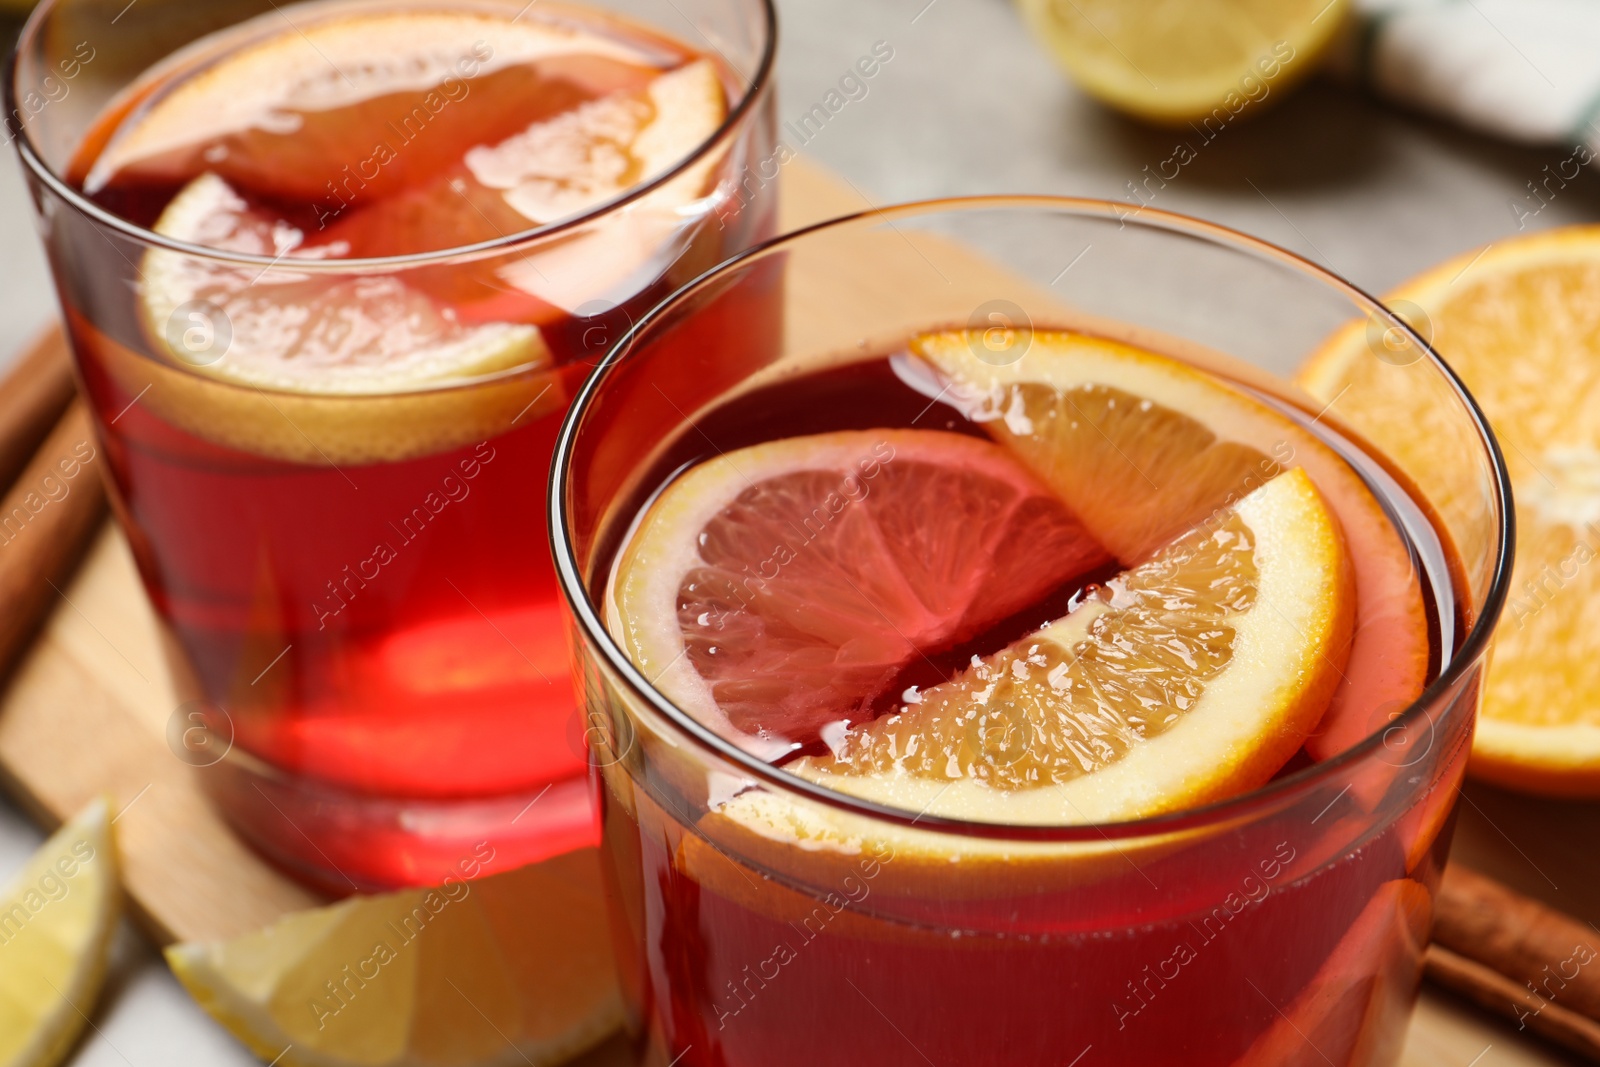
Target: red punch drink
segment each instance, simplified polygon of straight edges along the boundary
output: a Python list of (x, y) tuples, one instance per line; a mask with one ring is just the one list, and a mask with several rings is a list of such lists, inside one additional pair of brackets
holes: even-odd
[[(724, 1067), (835, 1064), (1371, 1065), (1395, 1062), (1418, 978), (1475, 701), (1479, 606), (1447, 518), (1405, 472), (1283, 381), (1182, 336), (1092, 314), (1105, 279), (1086, 279), (1070, 300), (1048, 292), (1053, 248), (1102, 251), (1104, 272), (1136, 262), (1111, 206), (987, 199), (905, 207), (778, 241), (673, 298), (584, 391), (558, 451), (558, 565), (579, 616), (624, 980), (644, 1061)], [(779, 352), (721, 391), (668, 378), (696, 318), (713, 313), (776, 259), (787, 271), (789, 328)], [(1223, 271), (1174, 268), (1196, 249), (1179, 245), (1144, 294), (1162, 316), (1185, 303), (1160, 288), (1183, 276), (1191, 298)], [(653, 380), (667, 400), (620, 427), (604, 415)], [(1314, 278), (1303, 278), (1307, 318), (1325, 313)], [(1220, 291), (1198, 320), (1216, 337)], [(849, 292), (876, 271), (885, 281), (863, 298)]]
[(71, 191), (118, 221), (67, 219), (49, 234), (72, 343), (105, 440), (118, 514), (167, 637), (184, 699), (175, 736), (205, 741), (185, 749), (232, 822), (274, 859), (336, 890), (437, 881), (487, 841), (499, 870), (594, 840), (597, 829), (584, 782), (585, 732), (573, 709), (568, 647), (547, 547), (544, 499), (553, 441), (568, 399), (610, 343), (674, 286), (771, 231), (771, 198), (734, 208), (736, 171), (768, 141), (765, 84), (667, 31), (580, 5), (324, 3), (268, 12), (192, 40), (125, 86), (86, 130), (62, 174)]

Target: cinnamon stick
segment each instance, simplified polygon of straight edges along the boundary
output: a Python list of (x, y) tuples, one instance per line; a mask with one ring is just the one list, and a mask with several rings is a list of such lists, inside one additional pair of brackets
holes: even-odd
[(1453, 863), (1446, 866), (1436, 903), (1433, 943), (1427, 958), (1428, 977), (1488, 1009), (1600, 1063), (1600, 934), (1593, 928), (1470, 869)]
[(1429, 947), (1425, 959), (1425, 973), (1430, 980), (1459, 994), (1482, 1008), (1507, 1018), (1521, 1029), (1530, 1030), (1557, 1045), (1584, 1056), (1592, 1062), (1600, 1063), (1600, 1023), (1555, 1002), (1531, 1003), (1527, 987), (1480, 963), (1435, 944)]
[(60, 592), (105, 513), (106, 499), (100, 469), (105, 463), (92, 432), (87, 405), (80, 399), (72, 402), (0, 503), (0, 673), (9, 669), (52, 605), (60, 599)]
[(73, 396), (74, 386), (66, 343), (59, 328), (53, 327), (27, 348), (0, 382), (0, 492), (9, 487), (33, 455), (40, 443), (56, 423)]

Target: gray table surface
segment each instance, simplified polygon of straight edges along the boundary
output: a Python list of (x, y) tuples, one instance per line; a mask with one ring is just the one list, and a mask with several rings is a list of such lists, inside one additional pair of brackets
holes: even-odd
[[(1128, 181), (1172, 154), (1174, 135), (1137, 126), (1096, 105), (1065, 83), (1004, 0), (783, 0), (779, 112), (784, 119), (805, 113), (879, 40), (895, 50), (865, 98), (850, 103), (803, 151), (839, 173), (877, 203), (980, 192), (1027, 192), (1123, 198)], [(1378, 293), (1443, 258), (1518, 231), (1512, 202), (1522, 203), (1529, 183), (1571, 151), (1509, 146), (1403, 113), (1332, 84), (1314, 82), (1252, 122), (1231, 127), (1160, 192), (1156, 205), (1222, 222), (1296, 250)], [(90, 1034), (71, 1062), (82, 1067), (144, 1067), (167, 1063), (243, 1065), (254, 1061), (185, 996), (150, 947), (130, 929), (119, 942), (118, 963)], [(57, 310), (15, 160), (8, 151), (0, 161), (0, 248), (6, 249), (0, 297), (0, 365), (51, 318)], [(1587, 170), (1526, 225), (1530, 229), (1600, 219), (1600, 180)], [(17, 809), (0, 799), (0, 881), (20, 866), (41, 835)], [(1514, 1037), (1488, 1024), (1478, 1067), (1494, 1067)]]

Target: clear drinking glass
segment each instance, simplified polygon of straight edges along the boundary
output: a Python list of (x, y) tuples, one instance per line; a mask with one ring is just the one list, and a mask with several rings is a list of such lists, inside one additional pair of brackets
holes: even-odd
[[(643, 1062), (721, 1067), (933, 1064), (1348, 1065), (1393, 1063), (1405, 1034), (1473, 727), (1486, 644), (1506, 593), (1513, 530), (1506, 471), (1490, 429), (1452, 371), (1397, 317), (1353, 286), (1289, 252), (1203, 221), (1100, 201), (1018, 197), (960, 199), (892, 207), (823, 224), (768, 243), (695, 280), (632, 329), (576, 398), (557, 445), (550, 526), (562, 588), (573, 610), (623, 986)], [(1409, 545), (1433, 610), (1434, 679), (1414, 704), (1373, 708), (1369, 731), (1338, 756), (1293, 764), (1257, 791), (1195, 809), (1133, 822), (1066, 827), (993, 825), (888, 808), (828, 790), (758, 759), (674, 706), (631, 661), (604, 624), (612, 561), (650, 495), (687, 464), (757, 442), (897, 417), (872, 407), (855, 415), (843, 390), (828, 405), (789, 404), (808, 370), (892, 351), (913, 332), (946, 325), (979, 327), (988, 358), (1004, 363), (1028, 324), (1092, 330), (1187, 360), (1264, 398), (1341, 452), (1362, 474)], [(1410, 472), (1362, 443), (1359, 396), (1315, 400), (1285, 380), (1309, 353), (1342, 329), (1371, 337), (1360, 358), (1381, 359), (1406, 380), (1446, 467)], [(783, 316), (750, 323), (740, 309), (780, 286)], [(768, 814), (761, 824), (729, 817), (732, 800)], [(763, 406), (726, 401), (759, 388)]]
[[(22, 32), (6, 86), (12, 136), (25, 167), (78, 369), (109, 463), (115, 509), (161, 623), (181, 700), (172, 734), (233, 826), (275, 861), (337, 891), (440, 880), (473, 855), (491, 872), (595, 840), (598, 831), (584, 779), (584, 732), (574, 707), (559, 597), (544, 541), (546, 475), (561, 413), (610, 342), (675, 287), (774, 231), (775, 188), (745, 172), (772, 152), (775, 14), (768, 0), (583, 0), (577, 5), (481, 0), (451, 4), (323, 0), (283, 7), (268, 0), (45, 0)], [(511, 51), (510, 23), (562, 19), (669, 38), (711, 61), (723, 85), (727, 118), (690, 155), (657, 176), (552, 224), (436, 251), (363, 259), (313, 259), (199, 247), (132, 223), (84, 194), (81, 173), (101, 116), (148, 91), (152, 71), (189, 72), (243, 41), (281, 36), (294, 44), (323, 17), (413, 10), (494, 17), (441, 89), (381, 132), (402, 164), (431, 137), (496, 103), (485, 57)], [(273, 345), (304, 313), (336, 321), (381, 300), (392, 312), (385, 331), (418, 315), (445, 337), (485, 324), (543, 353), (459, 378), (349, 390), (311, 379), (304, 388), (216, 374), (243, 345)], [(326, 165), (329, 215), (359, 213), (379, 176), (401, 164), (350, 137), (334, 145), (311, 141), (296, 180), (318, 187)], [(172, 291), (199, 277), (214, 296), (169, 307)], [(280, 318), (231, 310), (274, 302)]]

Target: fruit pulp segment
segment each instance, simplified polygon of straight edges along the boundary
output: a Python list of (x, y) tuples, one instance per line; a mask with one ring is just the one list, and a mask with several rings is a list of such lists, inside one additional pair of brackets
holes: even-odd
[[(544, 486), (559, 421), (577, 384), (626, 326), (687, 277), (771, 232), (772, 202), (763, 197), (726, 219), (677, 217), (671, 232), (638, 225), (718, 186), (720, 156), (676, 183), (671, 204), (645, 201), (624, 234), (604, 226), (563, 246), (562, 274), (578, 279), (559, 302), (502, 278), (518, 255), (364, 277), (185, 266), (195, 297), (218, 304), (236, 323), (220, 361), (187, 361), (152, 308), (165, 309), (151, 279), (161, 250), (105, 256), (103, 236), (68, 219), (54, 234), (68, 331), (100, 424), (115, 506), (165, 633), (184, 698), (178, 739), (204, 721), (215, 740), (180, 757), (204, 766), (228, 816), (271, 856), (339, 890), (437, 882), (481, 839), (498, 849), (497, 871), (596, 838), (593, 812), (584, 797), (585, 735), (573, 708), (565, 624), (547, 547)], [(249, 233), (212, 211), (175, 236), (204, 245), (224, 230), (288, 255), (332, 259), (419, 252), (500, 237), (595, 205), (681, 161), (680, 141), (722, 121), (724, 69), (685, 44), (597, 11), (550, 5), (513, 22), (505, 9), (401, 3), (388, 10), (326, 1), (303, 8), (296, 22), (311, 42), (279, 21), (156, 68), (96, 121), (71, 168), (72, 178), (102, 206), (148, 227), (198, 181), (247, 220)], [(409, 324), (512, 335), (534, 359), (527, 367), (483, 365), (484, 380), (407, 382), (410, 352), (343, 367), (335, 345), (384, 319), (366, 300), (379, 289), (404, 295), (392, 310)], [(554, 792), (525, 818), (465, 826), (439, 815), (452, 805), (541, 796)], [(318, 378), (288, 386), (229, 367), (315, 369), (321, 360), (356, 384)], [(417, 801), (433, 815), (365, 825), (362, 805)], [(757, 299), (728, 309), (726, 326), (760, 339), (768, 308)], [(298, 53), (351, 54), (346, 82)], [(208, 767), (230, 744), (249, 780), (235, 781)], [(603, 290), (618, 263), (633, 271), (626, 286)]]

